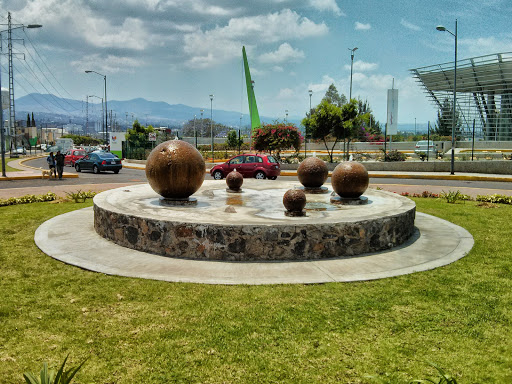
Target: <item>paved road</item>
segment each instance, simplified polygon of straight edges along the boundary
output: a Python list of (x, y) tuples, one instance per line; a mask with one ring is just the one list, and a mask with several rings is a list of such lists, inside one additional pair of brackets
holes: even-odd
[[(4, 181), (0, 182), (0, 199), (12, 196), (19, 196), (30, 193), (39, 194), (52, 191), (64, 196), (66, 191), (75, 191), (79, 189), (99, 191), (120, 186), (147, 182), (144, 170), (124, 168), (119, 174), (108, 173), (94, 174), (90, 172), (81, 172), (78, 178), (71, 178), (60, 180), (37, 179), (29, 180)], [(374, 187), (378, 186), (386, 190), (400, 193), (406, 191), (412, 193), (420, 193), (424, 191), (429, 191), (435, 193), (452, 190), (459, 190), (463, 193), (473, 196), (480, 194), (501, 194), (512, 195), (512, 183), (506, 182), (465, 181), (457, 180), (435, 180), (383, 178), (370, 178), (370, 185)], [(41, 167), (47, 169), (46, 161), (43, 157), (28, 161), (24, 164), (37, 168)], [(280, 180), (297, 180), (296, 176), (281, 176)], [(74, 169), (66, 166), (65, 171), (75, 173)], [(210, 179), (210, 175), (205, 175), (205, 179)]]

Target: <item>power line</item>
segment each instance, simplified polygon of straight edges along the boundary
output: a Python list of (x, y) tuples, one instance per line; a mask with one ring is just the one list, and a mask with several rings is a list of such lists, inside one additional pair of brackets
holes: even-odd
[[(43, 105), (40, 101), (33, 97), (27, 89), (19, 82), (15, 79), (14, 78), (14, 82), (24, 90), (27, 94), (29, 96), (36, 102), (44, 108), (50, 112), (54, 112), (47, 107), (48, 106)], [(6, 70), (2, 65), (1, 67), (4, 71), (5, 72)]]
[[(41, 61), (44, 65), (48, 71), (65, 93), (72, 99), (74, 99), (74, 98), (62, 85), (55, 76), (41, 56), (35, 46), (32, 42), (25, 30), (24, 32), (27, 39), (39, 58), (41, 59)], [(55, 87), (53, 87), (57, 92), (62, 99), (64, 97), (59, 93)], [(33, 58), (34, 62), (36, 61)]]
[[(77, 110), (68, 110), (61, 104), (60, 103), (58, 98), (51, 93), (33, 70), (26, 62), (19, 59), (20, 58), (15, 58), (19, 61), (18, 62), (22, 63), (24, 67), (28, 69), (34, 77), (45, 90), (47, 92), (49, 96), (55, 100), (55, 102), (50, 101), (57, 107), (62, 110), (66, 112), (72, 112)], [(40, 93), (30, 81), (25, 77), (21, 71), (17, 71), (17, 74), (22, 76), (38, 93)]]

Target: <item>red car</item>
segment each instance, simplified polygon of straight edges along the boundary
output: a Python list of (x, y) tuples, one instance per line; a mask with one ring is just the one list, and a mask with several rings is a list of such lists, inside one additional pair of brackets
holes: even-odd
[(82, 158), (87, 154), (85, 150), (81, 149), (71, 149), (66, 152), (65, 156), (64, 165), (69, 165), (74, 167), (77, 160)]
[(280, 165), (272, 155), (248, 154), (244, 154), (233, 157), (225, 163), (217, 165), (211, 168), (210, 173), (214, 179), (219, 180), (227, 176), (227, 174), (235, 169), (242, 174), (244, 178), (251, 177), (258, 179), (263, 179), (268, 178), (274, 181), (280, 174)]

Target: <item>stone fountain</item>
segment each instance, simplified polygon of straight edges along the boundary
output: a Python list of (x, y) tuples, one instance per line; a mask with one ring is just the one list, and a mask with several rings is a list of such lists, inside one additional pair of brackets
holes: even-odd
[[(326, 173), (321, 169), (321, 179), (306, 186), (307, 199), (294, 215), (283, 208), (282, 197), (288, 192), (290, 202), (296, 202), (298, 193), (292, 190), (301, 187), (292, 182), (246, 180), (243, 194), (233, 195), (220, 186), (218, 181), (203, 181), (204, 163), (201, 156), (194, 155), (195, 148), (186, 142), (172, 140), (157, 146), (149, 156), (146, 169), (149, 185), (140, 185), (103, 192), (94, 198), (94, 228), (101, 236), (121, 246), (164, 256), (204, 260), (242, 261), (319, 259), (355, 255), (387, 249), (402, 244), (414, 233), (415, 204), (411, 200), (388, 192), (365, 189), (368, 185), (368, 173), (359, 163), (352, 163), (334, 171), (333, 178), (334, 195), (322, 193), (330, 190), (323, 185)], [(356, 206), (330, 203), (332, 199), (366, 202), (364, 206)], [(298, 173), (301, 179), (308, 179), (308, 168)], [(318, 158), (308, 161), (318, 163)], [(364, 200), (360, 197), (365, 192)]]
[[(193, 146), (181, 141), (171, 141), (158, 145), (149, 156), (146, 169), (149, 184), (135, 185), (106, 191), (94, 196), (94, 207), (75, 211), (52, 218), (39, 227), (35, 235), (35, 242), (43, 252), (67, 263), (103, 273), (171, 281), (224, 284), (316, 283), (332, 281), (349, 281), (375, 279), (430, 269), (453, 262), (467, 253), (473, 245), (473, 239), (467, 231), (443, 220), (421, 213), (417, 215), (414, 201), (393, 193), (367, 188), (369, 179), (366, 170), (359, 163), (343, 162), (332, 172), (332, 184), (325, 184), (327, 169), (321, 159), (309, 158), (301, 166), (298, 173), (301, 184), (292, 181), (244, 180), (237, 171), (231, 176), (227, 186), (221, 181), (204, 181), (205, 167), (204, 160)], [(80, 236), (76, 235), (75, 222), (82, 222)]]

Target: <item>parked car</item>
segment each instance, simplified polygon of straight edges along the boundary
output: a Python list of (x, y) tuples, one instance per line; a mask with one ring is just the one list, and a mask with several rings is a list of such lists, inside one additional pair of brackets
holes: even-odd
[(121, 159), (111, 153), (103, 152), (98, 153), (89, 153), (82, 158), (75, 161), (75, 171), (80, 172), (83, 170), (92, 170), (96, 174), (97, 174), (103, 171), (112, 171), (117, 174), (122, 168)]
[(65, 157), (64, 165), (69, 165), (74, 167), (77, 160), (82, 158), (86, 155), (86, 151), (82, 149), (71, 149), (66, 152)]
[(242, 174), (244, 178), (248, 178), (253, 177), (257, 179), (263, 179), (268, 178), (274, 181), (280, 174), (280, 166), (276, 159), (272, 155), (249, 154), (244, 154), (233, 157), (225, 163), (217, 165), (211, 168), (210, 173), (214, 179), (219, 180), (227, 176), (227, 174), (235, 169)]
[(416, 143), (414, 152), (417, 155), (423, 154), (426, 155), (428, 151), (428, 156), (431, 157), (436, 158), (438, 152), (435, 144), (433, 141), (421, 140)]
[(20, 146), (15, 149), (15, 153), (19, 155), (26, 155), (26, 151), (25, 147), (21, 146)]

